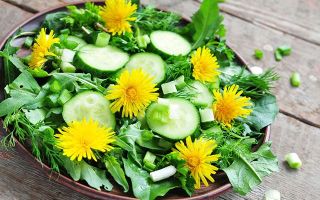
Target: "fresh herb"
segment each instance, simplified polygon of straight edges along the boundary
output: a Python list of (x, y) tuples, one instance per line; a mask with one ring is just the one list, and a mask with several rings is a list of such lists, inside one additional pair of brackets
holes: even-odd
[(226, 42), (224, 39), (221, 39), (217, 40), (212, 40), (210, 41), (206, 44), (217, 58), (219, 63), (220, 67), (226, 67), (234, 65), (235, 54), (234, 53), (226, 44)]
[(172, 81), (180, 77), (180, 76), (184, 76), (185, 80), (190, 80), (192, 75), (192, 68), (191, 64), (189, 60), (186, 56), (177, 56), (175, 57), (169, 57), (166, 61), (167, 65), (166, 74), (166, 82)]

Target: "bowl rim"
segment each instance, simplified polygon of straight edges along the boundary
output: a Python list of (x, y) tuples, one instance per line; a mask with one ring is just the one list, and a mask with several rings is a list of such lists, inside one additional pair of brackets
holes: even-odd
[[(73, 180), (69, 177), (59, 173), (55, 172), (46, 164), (41, 162), (33, 156), (33, 154), (21, 143), (15, 138), (16, 150), (20, 153), (26, 155), (26, 159), (37, 169), (44, 171), (47, 176), (48, 176), (49, 180), (52, 179), (61, 184), (77, 192), (85, 195), (89, 197), (104, 200), (116, 199), (119, 200), (134, 200), (137, 198), (126, 196), (124, 196), (107, 191), (101, 191), (97, 190), (79, 182)], [(49, 8), (41, 11), (35, 14), (28, 18), (18, 25), (9, 31), (0, 43), (0, 50), (2, 50), (9, 38), (21, 28), (39, 17), (66, 7), (66, 6), (73, 5), (78, 6), (82, 5), (87, 2), (81, 1), (77, 1), (72, 3), (63, 3)], [(180, 199), (193, 200), (207, 199), (210, 197), (215, 197), (224, 193), (228, 191), (233, 187), (229, 182), (213, 190), (206, 193), (195, 196), (180, 198), (176, 198), (176, 200)], [(261, 144), (265, 143), (270, 140), (271, 130), (271, 125), (269, 125), (264, 128), (264, 136), (262, 139)], [(238, 52), (231, 48), (239, 62), (249, 69), (248, 67), (248, 63), (242, 58)], [(0, 135), (5, 135), (7, 131), (3, 127), (3, 121), (0, 117)], [(103, 0), (92, 0), (89, 2), (98, 3), (103, 3)], [(157, 8), (161, 10), (167, 11), (168, 9), (158, 6)], [(182, 19), (189, 22), (190, 20), (183, 18)]]

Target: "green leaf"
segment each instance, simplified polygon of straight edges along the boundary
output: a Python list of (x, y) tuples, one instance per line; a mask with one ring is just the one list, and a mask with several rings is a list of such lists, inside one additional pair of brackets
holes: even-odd
[(275, 118), (279, 111), (279, 109), (276, 101), (276, 97), (272, 95), (267, 95), (263, 97), (254, 102), (255, 104), (253, 111), (250, 116), (247, 117), (247, 122), (257, 130), (260, 130), (273, 122)]
[(204, 0), (201, 5), (199, 10), (192, 16), (192, 23), (191, 23), (194, 27), (195, 28), (195, 32), (193, 36), (193, 38), (195, 42), (192, 48), (195, 49), (201, 46), (205, 43), (205, 39), (208, 37), (213, 37), (215, 33), (219, 28), (219, 26), (223, 20), (223, 18), (219, 13), (218, 1), (216, 0)]
[(61, 19), (69, 15), (67, 12), (54, 12), (56, 13), (51, 13), (46, 15), (45, 20), (44, 18), (43, 26), (49, 30), (53, 30), (55, 33), (59, 33), (60, 30), (66, 27), (65, 26), (64, 22)]
[(134, 196), (139, 199), (144, 200), (152, 200), (159, 196), (163, 196), (170, 190), (178, 187), (178, 184), (175, 182), (167, 180), (155, 183), (150, 179), (149, 173), (140, 168), (136, 165), (129, 159), (123, 159), (124, 166), (126, 175), (131, 179)]
[(62, 160), (65, 168), (70, 175), (75, 181), (84, 180), (88, 183), (88, 185), (98, 190), (101, 190), (102, 185), (106, 191), (111, 191), (113, 186), (112, 185), (106, 177), (106, 172), (103, 170), (101, 170), (88, 164), (84, 161), (72, 161), (68, 158), (66, 157), (62, 157)]
[(125, 174), (119, 163), (116, 159), (115, 157), (111, 156), (106, 156), (104, 159), (104, 161), (106, 168), (110, 174), (111, 174), (115, 181), (119, 184), (124, 188), (124, 192), (128, 192), (129, 188), (129, 185), (126, 179)]
[(275, 171), (278, 171), (278, 161), (271, 151), (270, 148), (271, 143), (265, 143), (260, 147), (258, 151), (246, 156), (244, 155), (238, 154), (233, 163), (227, 168), (223, 169), (223, 170), (227, 175), (233, 187), (234, 191), (235, 191), (242, 195), (245, 195), (262, 182), (262, 178), (270, 174)]

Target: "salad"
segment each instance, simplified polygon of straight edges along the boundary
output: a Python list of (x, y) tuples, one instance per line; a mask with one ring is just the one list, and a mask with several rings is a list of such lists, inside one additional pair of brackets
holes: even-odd
[[(204, 0), (189, 24), (174, 13), (161, 11), (151, 7), (142, 7), (137, 1), (121, 0), (108, 0), (101, 6), (86, 2), (85, 7), (68, 6), (66, 11), (56, 12), (48, 14), (39, 28), (31, 32), (19, 31), (8, 41), (0, 55), (3, 59), (5, 88), (5, 98), (0, 104), (0, 115), (4, 120), (4, 126), (9, 132), (0, 142), (7, 147), (15, 146), (15, 138), (28, 147), (39, 161), (48, 164), (55, 172), (67, 174), (75, 181), (83, 181), (95, 189), (111, 191), (115, 184), (120, 186), (125, 193), (129, 193), (140, 199), (154, 199), (160, 196), (164, 196), (172, 189), (179, 188), (191, 197), (195, 191), (214, 182), (215, 174), (220, 171), (226, 174), (234, 190), (240, 194), (245, 195), (262, 182), (262, 178), (278, 170), (278, 161), (270, 148), (271, 142), (257, 145), (264, 135), (264, 128), (273, 122), (278, 112), (275, 96), (271, 92), (274, 83), (279, 77), (271, 68), (260, 74), (252, 74), (240, 63), (234, 53), (226, 44), (225, 38), (226, 32), (218, 6), (218, 0)], [(23, 47), (14, 46), (15, 39), (25, 37)]]

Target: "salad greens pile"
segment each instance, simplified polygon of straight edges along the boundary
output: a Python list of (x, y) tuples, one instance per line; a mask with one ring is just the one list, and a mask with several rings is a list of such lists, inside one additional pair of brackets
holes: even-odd
[[(20, 31), (11, 38), (0, 53), (4, 68), (5, 99), (0, 103), (0, 115), (4, 120), (4, 126), (9, 133), (0, 141), (3, 146), (10, 147), (15, 146), (15, 138), (25, 145), (40, 162), (48, 164), (56, 172), (68, 175), (76, 181), (84, 180), (90, 187), (111, 191), (114, 184), (120, 185), (124, 192), (130, 192), (138, 199), (155, 199), (160, 196), (165, 196), (171, 189), (180, 188), (191, 197), (195, 190), (200, 188), (200, 181), (208, 186), (207, 180), (212, 182), (218, 169), (225, 172), (235, 191), (244, 196), (260, 183), (264, 177), (278, 170), (278, 161), (270, 148), (271, 142), (260, 144), (266, 127), (273, 122), (279, 110), (274, 96), (271, 91), (274, 83), (279, 77), (271, 68), (260, 75), (251, 74), (237, 59), (234, 53), (225, 43), (226, 30), (223, 24), (223, 17), (219, 14), (218, 0), (204, 0), (190, 23), (186, 23), (176, 14), (138, 5), (126, 0), (108, 0), (103, 7), (88, 2), (82, 7), (68, 6), (68, 11), (51, 13), (46, 16), (41, 26), (33, 32)], [(22, 47), (14, 46), (15, 40), (22, 37), (27, 39)], [(118, 13), (123, 19), (117, 18), (113, 13)]]

